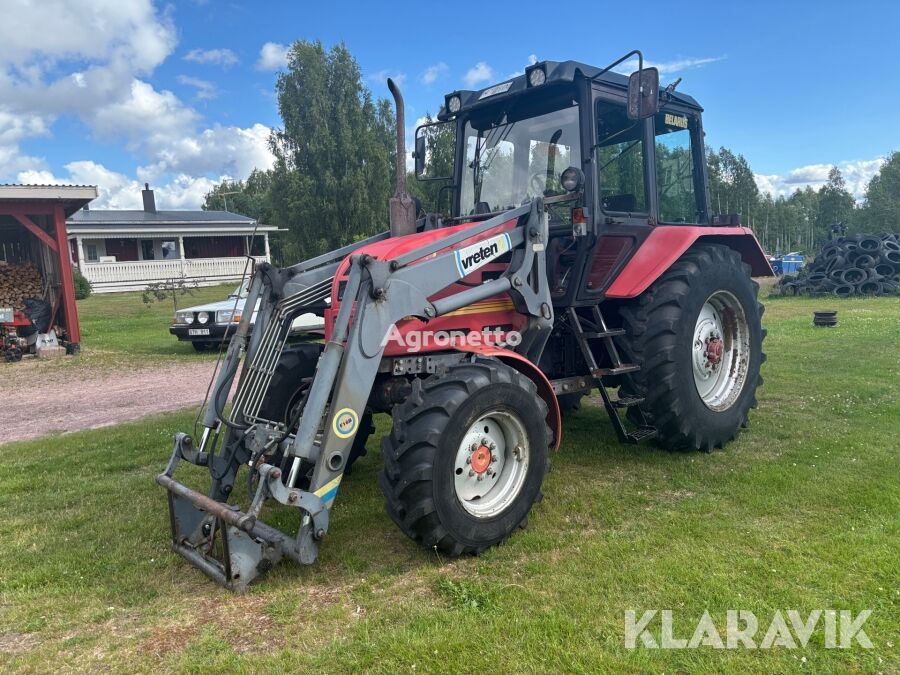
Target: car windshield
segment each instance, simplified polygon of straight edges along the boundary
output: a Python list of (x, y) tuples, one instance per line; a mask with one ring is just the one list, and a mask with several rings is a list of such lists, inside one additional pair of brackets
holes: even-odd
[(231, 293), (229, 294), (228, 298), (246, 298), (248, 292), (249, 282), (245, 281)]
[(581, 167), (577, 106), (571, 105), (565, 108), (518, 120), (511, 120), (505, 113), (500, 120), (490, 122), (483, 119), (469, 119), (465, 128), (466, 157), (463, 172), (460, 215), (468, 215), (495, 212), (514, 207), (533, 197), (557, 195), (565, 192), (559, 181), (559, 175), (569, 166)]

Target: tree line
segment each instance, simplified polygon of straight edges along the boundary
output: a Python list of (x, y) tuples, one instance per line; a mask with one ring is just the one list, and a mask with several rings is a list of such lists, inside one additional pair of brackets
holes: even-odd
[[(276, 161), (271, 171), (254, 170), (246, 180), (220, 182), (206, 197), (202, 209), (228, 209), (288, 230), (272, 240), (272, 256), (277, 264), (291, 264), (356, 241), (388, 228), (388, 198), (393, 192), (393, 168), (395, 160), (395, 117), (390, 100), (374, 97), (364, 84), (358, 63), (342, 43), (326, 50), (320, 42), (296, 41), (289, 51), (287, 69), (277, 77), (276, 90), (282, 127), (273, 131), (268, 142)], [(707, 151), (710, 209), (715, 214), (741, 213), (741, 223), (752, 228), (767, 252), (814, 251), (831, 237), (836, 224), (842, 224), (846, 232), (900, 232), (900, 152), (893, 152), (867, 187), (864, 200), (857, 205), (837, 167), (831, 169), (827, 182), (817, 190), (809, 186), (788, 196), (761, 193), (745, 156), (723, 147)], [(448, 176), (453, 164), (453, 132), (439, 127), (428, 139), (428, 169), (431, 175)], [(419, 182), (410, 176), (409, 189), (426, 210), (448, 212), (449, 195), (442, 182)]]

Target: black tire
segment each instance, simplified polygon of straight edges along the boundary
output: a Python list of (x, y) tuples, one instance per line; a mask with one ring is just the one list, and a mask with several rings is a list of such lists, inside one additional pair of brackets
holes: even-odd
[[(766, 360), (761, 346), (766, 333), (760, 323), (764, 307), (757, 302), (758, 285), (750, 277), (750, 269), (735, 251), (720, 245), (699, 245), (690, 249), (638, 298), (637, 302), (622, 309), (623, 323), (626, 333), (623, 349), (642, 369), (630, 376), (625, 392), (645, 398), (641, 408), (650, 424), (658, 429), (658, 444), (670, 450), (700, 450), (708, 452), (729, 442), (749, 423), (749, 411), (757, 405), (756, 390), (762, 383), (759, 366)], [(719, 291), (727, 291), (736, 299), (744, 313), (748, 335), (748, 356), (745, 378), (740, 388), (721, 410), (713, 410), (704, 403), (694, 382), (692, 347), (698, 317), (706, 301)]]
[[(290, 425), (299, 412), (298, 407), (303, 405), (306, 392), (314, 377), (322, 345), (309, 343), (292, 346), (283, 352), (277, 365), (267, 392), (260, 407), (260, 416), (265, 419)], [(351, 474), (353, 462), (367, 454), (366, 442), (375, 429), (371, 413), (367, 413), (362, 416), (344, 471), (347, 475)], [(279, 455), (272, 460), (277, 464), (282, 460)]]
[(205, 341), (192, 341), (191, 344), (195, 351), (202, 353), (208, 351), (213, 347), (213, 343)]
[[(446, 372), (415, 381), (409, 399), (393, 409), (393, 430), (382, 441), (384, 468), (379, 476), (388, 514), (405, 534), (425, 547), (453, 556), (469, 553), (477, 554), (504, 541), (519, 527), (524, 527), (531, 508), (541, 498), (541, 485), (549, 467), (548, 450), (552, 436), (546, 420), (548, 407), (538, 394), (534, 383), (518, 371), (494, 359), (476, 358), (449, 368)], [(529, 448), (529, 459), (522, 483), (512, 500), (495, 515), (479, 518), (466, 511), (456, 492), (454, 467), (459, 449), (470, 427), (483, 415), (493, 411), (513, 412), (521, 423)]]
[(561, 415), (569, 415), (578, 411), (581, 407), (581, 402), (585, 395), (580, 393), (576, 393), (572, 394), (561, 394), (557, 396), (557, 399)]

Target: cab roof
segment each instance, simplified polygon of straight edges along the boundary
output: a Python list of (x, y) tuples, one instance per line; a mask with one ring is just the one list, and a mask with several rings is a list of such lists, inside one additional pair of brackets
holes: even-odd
[[(446, 100), (455, 95), (460, 96), (461, 104), (459, 112), (465, 112), (488, 103), (495, 103), (501, 100), (514, 98), (527, 92), (560, 83), (570, 83), (581, 77), (593, 79), (618, 89), (627, 90), (628, 76), (609, 70), (605, 72), (600, 68), (575, 61), (569, 60), (564, 62), (542, 61), (528, 67), (525, 72), (529, 72), (534, 68), (543, 67), (546, 75), (545, 83), (536, 87), (529, 87), (524, 73), (520, 75), (480, 90), (457, 90), (446, 95), (445, 102), (437, 116), (441, 120), (448, 119), (459, 113), (451, 114), (446, 108)], [(700, 111), (702, 107), (693, 97), (676, 91), (672, 95), (672, 100)]]

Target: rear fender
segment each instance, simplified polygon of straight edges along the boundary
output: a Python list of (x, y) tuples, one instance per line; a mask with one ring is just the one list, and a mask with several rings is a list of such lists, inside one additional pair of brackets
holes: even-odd
[(495, 346), (487, 345), (456, 345), (456, 350), (474, 353), (483, 356), (498, 359), (522, 373), (536, 384), (538, 393), (548, 406), (548, 412), (547, 421), (551, 428), (554, 438), (554, 450), (558, 450), (561, 443), (562, 433), (562, 423), (559, 405), (551, 384), (543, 372), (533, 363), (523, 356), (510, 350)]
[(753, 276), (774, 276), (773, 271), (763, 251), (751, 229), (743, 227), (660, 226), (655, 228), (605, 292), (606, 298), (632, 298), (641, 294), (695, 243), (712, 243), (724, 245), (736, 251), (750, 267)]

